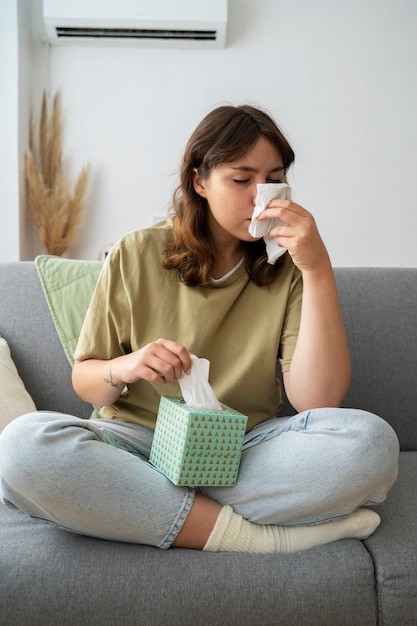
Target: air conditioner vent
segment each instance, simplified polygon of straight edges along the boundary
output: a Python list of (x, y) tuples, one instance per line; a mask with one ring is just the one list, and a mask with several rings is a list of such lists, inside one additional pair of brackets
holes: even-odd
[(216, 41), (217, 35), (217, 31), (213, 30), (170, 30), (166, 29), (108, 28), (63, 27), (56, 26), (56, 36), (59, 38), (96, 38), (100, 39), (104, 38), (113, 39), (146, 39), (150, 40), (207, 41)]
[(53, 46), (127, 47), (216, 49), (225, 48), (228, 16), (228, 0), (70, 0), (42, 0), (46, 40)]

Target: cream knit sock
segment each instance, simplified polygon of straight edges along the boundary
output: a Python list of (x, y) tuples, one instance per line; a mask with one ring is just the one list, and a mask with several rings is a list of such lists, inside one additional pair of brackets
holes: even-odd
[(215, 525), (203, 550), (215, 552), (227, 551), (234, 552), (261, 553), (288, 553), (311, 548), (345, 538), (351, 538), (364, 539), (373, 533), (380, 523), (380, 518), (375, 512), (368, 509), (359, 509), (346, 517), (317, 525), (288, 527), (272, 525), (263, 525), (249, 522), (240, 515), (234, 512), (231, 506), (226, 505), (221, 510)]

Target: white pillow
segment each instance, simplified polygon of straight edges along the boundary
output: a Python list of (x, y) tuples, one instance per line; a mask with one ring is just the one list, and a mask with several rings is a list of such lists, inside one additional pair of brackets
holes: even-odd
[(16, 367), (12, 359), (9, 347), (5, 339), (0, 336), (0, 432), (5, 428), (7, 424), (17, 417), (24, 414), (36, 411), (36, 407), (17, 371)]

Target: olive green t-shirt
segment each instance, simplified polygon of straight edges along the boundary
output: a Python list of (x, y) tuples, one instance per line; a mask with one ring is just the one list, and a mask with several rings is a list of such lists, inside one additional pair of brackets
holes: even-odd
[[(219, 400), (248, 416), (248, 430), (258, 423), (274, 416), (281, 406), (281, 388), (276, 376), (277, 357), (284, 372), (289, 369), (298, 334), (302, 294), (302, 276), (286, 253), (281, 269), (271, 286), (257, 287), (250, 279), (243, 264), (222, 281), (203, 287), (189, 287), (180, 282), (176, 271), (162, 269), (161, 260), (169, 227), (165, 221), (130, 233), (113, 246), (105, 261), (86, 315), (74, 357), (77, 361), (91, 358), (110, 359), (137, 350), (160, 337), (173, 340), (185, 346), (189, 352), (210, 361), (210, 383)], [(100, 413), (103, 418), (121, 420), (154, 428), (161, 395), (182, 395), (177, 382), (155, 385), (139, 379), (111, 406), (102, 407)]]

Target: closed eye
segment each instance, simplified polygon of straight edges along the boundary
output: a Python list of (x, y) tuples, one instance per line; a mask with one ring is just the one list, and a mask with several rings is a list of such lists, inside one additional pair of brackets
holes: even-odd
[[(238, 184), (247, 184), (251, 183), (251, 179), (233, 179), (233, 183), (234, 182)], [(266, 179), (266, 183), (277, 184), (282, 184), (283, 181), (280, 179)]]

